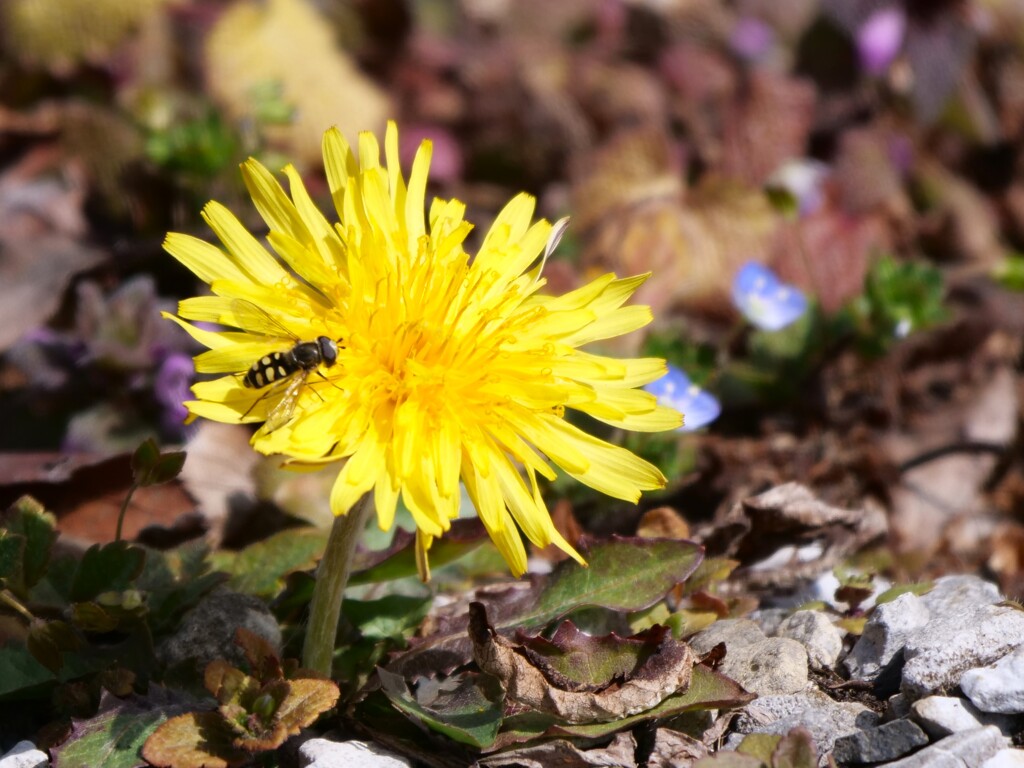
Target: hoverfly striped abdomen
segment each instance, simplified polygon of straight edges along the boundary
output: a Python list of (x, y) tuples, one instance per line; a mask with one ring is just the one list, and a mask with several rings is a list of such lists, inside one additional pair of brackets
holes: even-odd
[(336, 342), (324, 336), (320, 336), (314, 341), (297, 343), (289, 350), (277, 351), (264, 356), (251, 365), (243, 380), (244, 386), (252, 388), (263, 388), (299, 372), (309, 372), (315, 370), (321, 363), (329, 367), (336, 363), (338, 355), (338, 347)]

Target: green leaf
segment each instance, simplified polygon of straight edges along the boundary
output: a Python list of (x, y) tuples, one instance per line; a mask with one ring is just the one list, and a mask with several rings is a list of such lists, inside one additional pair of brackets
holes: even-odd
[(910, 593), (919, 596), (926, 594), (934, 588), (934, 582), (928, 581), (895, 585), (878, 595), (874, 602), (876, 606), (892, 601), (904, 594)]
[(191, 543), (170, 551), (148, 550), (144, 570), (136, 582), (136, 587), (148, 593), (148, 621), (155, 635), (160, 634), (175, 627), (181, 615), (196, 604), (213, 589), (228, 580), (228, 574), (210, 571), (209, 552), (208, 546), (202, 543)]
[[(372, 584), (412, 577), (419, 575), (416, 563), (415, 537), (401, 529), (396, 529), (392, 545), (381, 560), (379, 552), (369, 556), (375, 563), (356, 571), (349, 580), (349, 586)], [(433, 543), (430, 550), (430, 565), (435, 571), (450, 563), (463, 558), (489, 540), (485, 529), (476, 519), (456, 521), (445, 535)]]
[(81, 645), (81, 640), (72, 627), (64, 621), (55, 620), (50, 622), (35, 621), (30, 628), (27, 640), (27, 647), (32, 656), (56, 675), (60, 672), (63, 665), (62, 652), (78, 649)]
[(71, 601), (82, 602), (91, 600), (103, 592), (128, 589), (141, 573), (144, 566), (146, 555), (145, 551), (124, 541), (117, 541), (103, 545), (95, 544), (86, 551), (80, 562), (71, 586)]
[[(573, 610), (585, 606), (598, 606), (615, 611), (629, 612), (645, 609), (664, 597), (668, 591), (691, 575), (703, 558), (703, 548), (691, 542), (680, 540), (627, 538), (616, 537), (593, 546), (584, 553), (590, 566), (586, 568), (571, 560), (564, 561), (551, 575), (533, 608), (516, 617), (515, 625), (525, 628), (543, 626)], [(503, 616), (502, 625), (508, 626)]]
[(231, 577), (228, 585), (234, 590), (259, 597), (268, 598), (279, 592), (283, 586), (285, 577), (294, 571), (312, 569), (324, 551), (328, 533), (312, 528), (297, 528), (279, 532), (236, 553), (221, 551), (213, 554), (210, 559), (214, 568), (227, 572)]
[(992, 273), (994, 278), (1006, 288), (1013, 291), (1024, 292), (1024, 256), (1015, 253), (1011, 253), (993, 267)]
[(137, 447), (132, 456), (130, 464), (136, 484), (140, 485), (144, 484), (143, 479), (152, 469), (156, 464), (159, 459), (160, 453), (159, 448), (154, 439), (148, 438)]
[(402, 677), (378, 668), (383, 691), (394, 706), (414, 719), (460, 743), (487, 749), (494, 741), (501, 723), (503, 708), (503, 694), (495, 679), (488, 675), (464, 674), (453, 687), (439, 691), (428, 706), (418, 701), (410, 694)]
[(7, 643), (0, 653), (0, 701), (12, 693), (17, 693), (20, 699), (29, 698), (28, 693), (29, 689), (54, 681), (54, 674), (36, 659), (26, 647), (12, 643)]
[(767, 764), (763, 761), (755, 757), (736, 752), (721, 751), (712, 756), (701, 758), (692, 764), (692, 768), (766, 768)]
[(342, 613), (359, 631), (365, 637), (371, 639), (406, 639), (414, 632), (428, 612), (432, 603), (432, 596), (419, 597), (399, 595), (390, 595), (378, 600), (366, 601), (346, 598), (342, 605)]
[(773, 754), (783, 738), (779, 735), (769, 734), (750, 734), (745, 737), (737, 748), (737, 752), (754, 757), (767, 764), (771, 765)]
[(113, 631), (120, 625), (120, 617), (114, 612), (94, 602), (83, 602), (73, 604), (71, 614), (74, 625), (85, 632), (101, 634)]
[(37, 583), (45, 574), (51, 555), (52, 547), (57, 537), (55, 517), (44, 509), (39, 502), (28, 496), (23, 496), (10, 508), (5, 527), (8, 533), (25, 538), (20, 572), (11, 576), (10, 585), (16, 591), (23, 593)]
[(26, 540), (24, 536), (12, 534), (5, 530), (0, 529), (0, 580), (9, 578), (17, 573), (22, 563)]
[(76, 679), (96, 672), (114, 660), (100, 653), (68, 653), (64, 655), (59, 677), (57, 677), (34, 657), (24, 645), (9, 643), (0, 650), (0, 701), (9, 700), (24, 700), (49, 695), (54, 684), (59, 681), (64, 682)]
[(178, 476), (182, 469), (186, 456), (185, 452), (177, 451), (161, 453), (156, 443), (152, 438), (148, 438), (138, 446), (131, 459), (131, 465), (135, 484), (143, 487), (168, 482)]

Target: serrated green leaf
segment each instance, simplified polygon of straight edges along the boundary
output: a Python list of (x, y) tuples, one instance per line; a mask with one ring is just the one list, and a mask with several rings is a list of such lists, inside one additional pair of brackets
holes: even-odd
[(143, 570), (146, 554), (140, 547), (133, 546), (124, 541), (116, 541), (104, 545), (96, 544), (89, 548), (84, 554), (80, 562), (71, 587), (71, 601), (82, 602), (91, 600), (103, 592), (128, 589)]
[(219, 712), (194, 712), (172, 718), (160, 725), (145, 741), (142, 751), (144, 759), (159, 768), (227, 768), (244, 764), (250, 759), (247, 753), (232, 746), (235, 736)]
[(210, 560), (213, 567), (230, 575), (229, 586), (234, 590), (259, 597), (268, 598), (273, 596), (283, 588), (284, 579), (289, 573), (313, 568), (325, 549), (328, 533), (312, 528), (300, 528), (281, 531), (236, 553), (223, 551), (212, 554)]
[(483, 749), (493, 744), (502, 720), (502, 693), (494, 678), (487, 675), (465, 674), (455, 688), (439, 692), (429, 707), (417, 701), (409, 692), (402, 677), (378, 668), (384, 693), (395, 707), (433, 730), (444, 734), (455, 741)]
[(25, 542), (21, 562), (20, 572), (12, 575), (9, 581), (10, 585), (15, 591), (24, 593), (39, 581), (45, 573), (51, 556), (52, 547), (57, 537), (55, 517), (50, 513), (36, 500), (28, 496), (24, 496), (15, 502), (8, 514), (5, 527), (9, 534), (22, 536)]
[(564, 561), (552, 574), (532, 609), (517, 617), (516, 624), (526, 628), (542, 626), (579, 607), (598, 606), (611, 610), (627, 612), (645, 609), (659, 600), (675, 585), (685, 581), (697, 567), (703, 558), (703, 548), (695, 543), (681, 540), (614, 538), (595, 545), (585, 552), (590, 567), (585, 568), (572, 561)]
[(275, 720), (283, 724), (291, 735), (297, 734), (300, 730), (313, 724), (321, 715), (334, 707), (340, 695), (337, 684), (329, 680), (302, 678), (288, 681), (288, 692), (275, 713)]

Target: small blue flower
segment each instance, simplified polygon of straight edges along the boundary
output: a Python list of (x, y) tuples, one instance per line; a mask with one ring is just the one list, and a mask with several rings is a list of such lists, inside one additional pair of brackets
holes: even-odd
[(661, 378), (645, 386), (644, 389), (655, 396), (662, 405), (674, 408), (684, 414), (684, 424), (679, 431), (693, 431), (705, 426), (717, 419), (721, 412), (721, 407), (717, 399), (694, 384), (682, 370), (669, 364), (667, 373)]
[(748, 321), (761, 330), (776, 331), (788, 326), (804, 314), (807, 310), (808, 302), (804, 294), (794, 286), (782, 283), (773, 271), (758, 262), (748, 262), (737, 273), (732, 286), (732, 295), (734, 303)]

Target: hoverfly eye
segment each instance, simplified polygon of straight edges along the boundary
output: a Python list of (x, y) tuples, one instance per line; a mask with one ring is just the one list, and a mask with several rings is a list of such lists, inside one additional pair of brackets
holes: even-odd
[(329, 367), (336, 363), (338, 355), (338, 345), (332, 340), (324, 336), (320, 336), (317, 340), (321, 355), (322, 360), (324, 364)]

